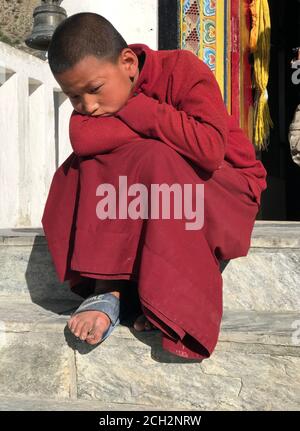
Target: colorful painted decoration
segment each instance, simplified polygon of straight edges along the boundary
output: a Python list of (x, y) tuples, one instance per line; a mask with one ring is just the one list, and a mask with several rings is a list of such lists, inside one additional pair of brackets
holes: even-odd
[(249, 61), (250, 7), (251, 0), (179, 0), (180, 18), (180, 48), (192, 51), (209, 66), (215, 75), (218, 82), (225, 102), (229, 112), (234, 116), (250, 138), (252, 137), (253, 109), (251, 74), (251, 69)]

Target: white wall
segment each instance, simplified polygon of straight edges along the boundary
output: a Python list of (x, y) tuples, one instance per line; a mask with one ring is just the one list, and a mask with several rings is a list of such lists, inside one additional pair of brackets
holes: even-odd
[[(53, 91), (60, 91), (47, 64), (41, 60), (0, 42), (0, 228), (11, 227), (40, 226), (41, 213), (46, 199), (51, 179), (56, 167), (55, 133)], [(67, 142), (65, 132), (61, 138), (63, 142)]]
[[(41, 219), (51, 180), (56, 169), (68, 156), (72, 151), (68, 133), (69, 119), (72, 108), (53, 77), (47, 63), (39, 59), (0, 42), (0, 228), (41, 227)], [(128, 43), (145, 43), (153, 49), (157, 49), (157, 34), (158, 30), (157, 19), (157, 0), (111, 0), (107, 2), (96, 0), (64, 0), (61, 5), (67, 9), (68, 15), (84, 11), (96, 12), (110, 20)]]
[(128, 44), (137, 43), (143, 43), (154, 49), (158, 48), (158, 0), (112, 0), (108, 1), (100, 0), (64, 0), (60, 5), (66, 9), (68, 16), (80, 12), (94, 12), (103, 16), (111, 22), (125, 39)]

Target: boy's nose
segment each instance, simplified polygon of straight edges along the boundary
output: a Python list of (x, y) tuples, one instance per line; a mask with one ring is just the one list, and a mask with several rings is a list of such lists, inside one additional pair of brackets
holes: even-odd
[(94, 97), (85, 97), (82, 101), (82, 106), (85, 115), (91, 115), (99, 109), (99, 104), (96, 102)]
[(97, 103), (96, 105), (95, 103), (93, 104), (88, 104), (90, 105), (85, 104), (83, 107), (85, 115), (91, 115), (98, 110), (99, 107)]

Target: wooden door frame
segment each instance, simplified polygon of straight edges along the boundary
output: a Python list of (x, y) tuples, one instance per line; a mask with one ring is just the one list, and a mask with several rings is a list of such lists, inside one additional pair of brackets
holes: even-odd
[(179, 24), (179, 20), (180, 0), (158, 0), (158, 30), (159, 28), (158, 37), (158, 50), (169, 50), (176, 49), (180, 48), (179, 43), (180, 31)]

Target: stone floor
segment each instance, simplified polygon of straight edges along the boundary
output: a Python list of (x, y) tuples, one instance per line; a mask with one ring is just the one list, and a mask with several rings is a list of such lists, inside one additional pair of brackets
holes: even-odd
[(201, 362), (183, 359), (161, 349), (161, 335), (158, 330), (140, 333), (127, 324), (119, 325), (108, 339), (95, 348), (75, 339), (66, 326), (67, 318), (79, 304), (78, 297), (71, 294), (67, 285), (58, 284), (42, 230), (36, 229), (0, 230), (0, 410), (167, 410), (300, 410), (300, 294), (300, 223), (257, 222), (253, 232), (251, 248), (247, 256), (229, 262), (223, 271), (224, 312), (219, 340), (212, 357)]

